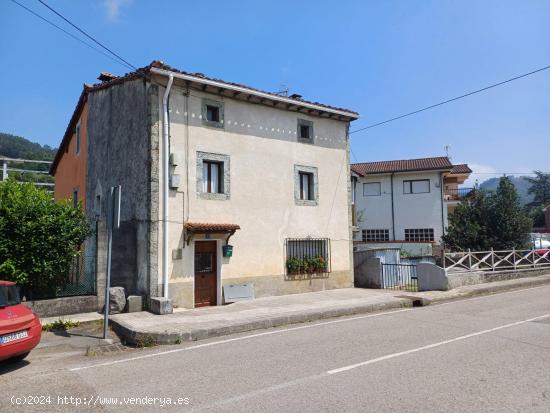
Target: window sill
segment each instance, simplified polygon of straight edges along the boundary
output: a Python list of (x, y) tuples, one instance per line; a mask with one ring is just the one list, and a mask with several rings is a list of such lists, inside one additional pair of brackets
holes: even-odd
[(299, 206), (318, 206), (318, 201), (314, 200), (307, 200), (295, 199), (295, 204)]
[(230, 198), (229, 194), (223, 193), (214, 193), (202, 192), (198, 192), (197, 194), (199, 198), (210, 200), (229, 200)]

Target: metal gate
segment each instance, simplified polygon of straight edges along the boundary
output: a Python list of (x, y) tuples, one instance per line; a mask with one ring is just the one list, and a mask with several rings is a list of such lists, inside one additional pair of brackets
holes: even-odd
[(404, 264), (382, 264), (382, 288), (395, 290), (416, 291), (418, 290), (417, 281), (416, 265)]

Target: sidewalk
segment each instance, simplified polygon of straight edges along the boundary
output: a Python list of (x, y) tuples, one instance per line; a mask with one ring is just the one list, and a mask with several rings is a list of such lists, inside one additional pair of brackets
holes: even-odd
[(506, 290), (550, 284), (550, 275), (467, 286), (448, 291), (415, 292), (351, 288), (309, 293), (261, 298), (255, 300), (238, 302), (230, 305), (189, 310), (178, 310), (172, 314), (159, 316), (146, 312), (119, 314), (111, 316), (111, 325), (121, 339), (131, 344), (143, 342), (162, 344), (172, 344), (249, 331), (342, 316), (408, 307), (458, 299), (479, 295), (496, 293)]

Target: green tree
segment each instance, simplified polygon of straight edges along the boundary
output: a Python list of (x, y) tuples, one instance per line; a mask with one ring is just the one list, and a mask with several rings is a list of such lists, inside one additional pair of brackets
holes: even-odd
[(488, 233), (488, 227), (484, 224), (487, 222), (489, 214), (489, 194), (486, 190), (475, 189), (467, 197), (464, 201), (457, 206), (453, 213), (449, 215), (449, 227), (446, 235), (442, 236), (445, 244), (455, 250), (466, 250), (469, 248), (473, 250), (486, 250), (491, 248)]
[(14, 281), (21, 285), (26, 292), (31, 292), (34, 298), (53, 296), (64, 286), (73, 258), (81, 253), (80, 247), (90, 232), (90, 224), (81, 208), (74, 208), (68, 200), (56, 203), (48, 193), (30, 184), (19, 184), (14, 180), (10, 179), (0, 183), (0, 279)]
[(457, 250), (471, 249), (476, 251), (494, 249), (505, 250), (515, 248), (526, 248), (529, 243), (529, 233), (531, 229), (532, 222), (527, 213), (521, 206), (516, 189), (508, 177), (502, 177), (495, 192), (486, 192), (482, 190), (476, 190), (463, 201), (449, 217), (449, 227), (447, 233), (443, 238), (444, 243), (452, 249)]
[(541, 171), (534, 171), (535, 177), (530, 177), (526, 178), (530, 185), (528, 193), (533, 195), (533, 201), (528, 205), (532, 207), (544, 206), (550, 203), (550, 174), (546, 174)]
[(491, 244), (494, 249), (507, 250), (514, 248), (525, 248), (529, 246), (529, 236), (532, 226), (532, 221), (521, 205), (515, 186), (507, 176), (501, 178), (496, 191), (490, 198), (490, 212), (487, 224), (490, 231), (488, 233)]

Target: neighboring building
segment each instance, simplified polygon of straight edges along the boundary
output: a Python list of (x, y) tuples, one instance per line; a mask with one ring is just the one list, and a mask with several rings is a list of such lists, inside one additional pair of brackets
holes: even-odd
[[(56, 198), (67, 197), (75, 187), (84, 198), (87, 214), (93, 219), (98, 216), (98, 286), (104, 277), (106, 193), (111, 186), (122, 185), (122, 224), (113, 237), (112, 286), (124, 286), (128, 293), (152, 297), (168, 295), (177, 306), (189, 307), (222, 304), (223, 285), (253, 283), (256, 297), (352, 286), (351, 184), (349, 178), (348, 137), (349, 123), (359, 116), (355, 112), (303, 100), (298, 94), (288, 97), (176, 70), (157, 61), (122, 78), (102, 73), (99, 84), (85, 87), (51, 170), (56, 179)], [(78, 118), (80, 122), (80, 154), (74, 150)], [(85, 179), (81, 181), (82, 167)]]
[(448, 225), (448, 215), (472, 188), (459, 188), (472, 171), (467, 165), (453, 165), (447, 157), (428, 158), (351, 164), (351, 172), (354, 191), (354, 211), (355, 240), (366, 242), (385, 242), (394, 241), (439, 243)]

